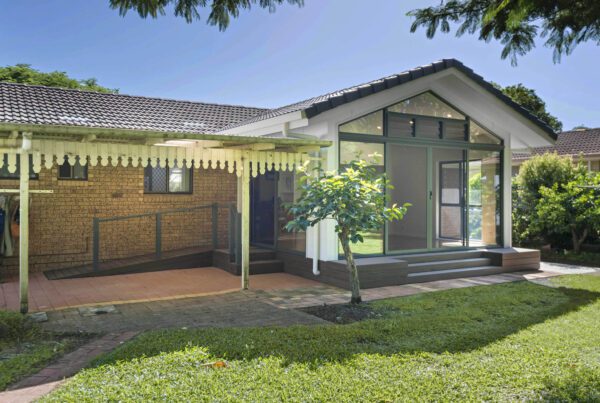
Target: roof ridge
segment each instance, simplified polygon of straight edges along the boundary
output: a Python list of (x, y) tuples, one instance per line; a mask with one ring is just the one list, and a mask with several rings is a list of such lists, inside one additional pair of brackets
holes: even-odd
[(32, 88), (39, 88), (52, 91), (78, 92), (79, 93), (89, 93), (104, 96), (110, 96), (123, 97), (147, 99), (195, 104), (209, 105), (231, 107), (236, 107), (250, 109), (255, 109), (263, 111), (268, 111), (272, 109), (260, 107), (235, 104), (218, 103), (180, 99), (161, 97), (154, 97), (150, 96), (116, 93), (110, 93), (83, 89), (46, 86), (37, 84), (17, 83), (4, 81), (0, 81), (0, 85), (18, 86)]

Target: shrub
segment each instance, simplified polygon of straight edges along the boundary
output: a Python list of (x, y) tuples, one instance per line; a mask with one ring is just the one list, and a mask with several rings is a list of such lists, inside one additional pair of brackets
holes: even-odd
[(571, 237), (570, 232), (558, 231), (548, 231), (550, 227), (534, 223), (539, 202), (542, 197), (541, 188), (552, 188), (555, 184), (562, 186), (575, 180), (579, 176), (586, 173), (586, 169), (582, 163), (574, 164), (572, 157), (564, 157), (554, 153), (547, 153), (542, 155), (537, 155), (523, 163), (513, 185), (513, 240), (518, 244), (530, 244), (549, 243), (560, 246), (568, 245)]

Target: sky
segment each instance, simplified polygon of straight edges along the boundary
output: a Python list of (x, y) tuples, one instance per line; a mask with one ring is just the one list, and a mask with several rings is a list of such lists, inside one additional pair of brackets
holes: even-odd
[(433, 40), (427, 39), (423, 30), (410, 34), (411, 18), (404, 15), (411, 9), (437, 4), (438, 0), (305, 0), (304, 8), (282, 5), (272, 14), (257, 7), (241, 13), (224, 33), (205, 23), (208, 12), (202, 11), (203, 20), (188, 24), (170, 13), (158, 19), (141, 19), (135, 12), (122, 17), (108, 6), (108, 0), (0, 0), (0, 66), (27, 63), (42, 71), (64, 71), (74, 78), (97, 78), (100, 84), (128, 94), (264, 107), (276, 107), (399, 72), (444, 58), (456, 58), (486, 79), (504, 85), (521, 83), (533, 89), (546, 101), (548, 110), (562, 121), (566, 130), (581, 124), (600, 128), (600, 48), (592, 43), (582, 44), (556, 65), (552, 60), (552, 52), (539, 41), (536, 49), (520, 59), (517, 67), (512, 67), (509, 61), (500, 59), (501, 45), (494, 42), (486, 43), (468, 35), (458, 38), (453, 34), (438, 34)]

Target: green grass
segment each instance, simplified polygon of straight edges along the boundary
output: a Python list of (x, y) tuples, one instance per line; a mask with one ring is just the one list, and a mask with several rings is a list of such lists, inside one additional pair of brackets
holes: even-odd
[[(85, 370), (45, 399), (49, 401), (137, 401), (154, 400), (177, 401), (384, 401), (529, 400), (598, 401), (600, 397), (600, 276), (570, 276), (558, 279), (561, 288), (551, 288), (525, 282), (459, 289), (385, 300), (373, 303), (381, 318), (346, 325), (300, 326), (286, 328), (208, 329), (157, 331), (146, 333), (98, 360), (95, 368)], [(220, 359), (228, 360), (228, 368), (215, 369), (202, 365)]]
[(0, 391), (5, 389), (11, 384), (28, 375), (33, 374), (50, 362), (79, 344), (82, 336), (68, 335), (56, 335), (43, 332), (37, 324), (27, 319), (21, 314), (14, 312), (0, 311)]

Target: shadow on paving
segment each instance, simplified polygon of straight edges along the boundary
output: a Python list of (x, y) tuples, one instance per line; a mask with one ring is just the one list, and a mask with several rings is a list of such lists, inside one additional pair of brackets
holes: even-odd
[(379, 319), (371, 319), (344, 325), (247, 328), (176, 330), (164, 330), (145, 333), (95, 363), (102, 364), (145, 356), (149, 357), (165, 352), (179, 351), (191, 346), (204, 346), (212, 356), (228, 359), (251, 359), (271, 356), (282, 357), (287, 365), (294, 362), (313, 363), (343, 361), (361, 353), (374, 354), (465, 352), (480, 348), (534, 325), (579, 309), (594, 302), (600, 297), (599, 293), (579, 289), (563, 288), (551, 288), (527, 282), (512, 283), (450, 290), (378, 301), (369, 304), (381, 315)]

